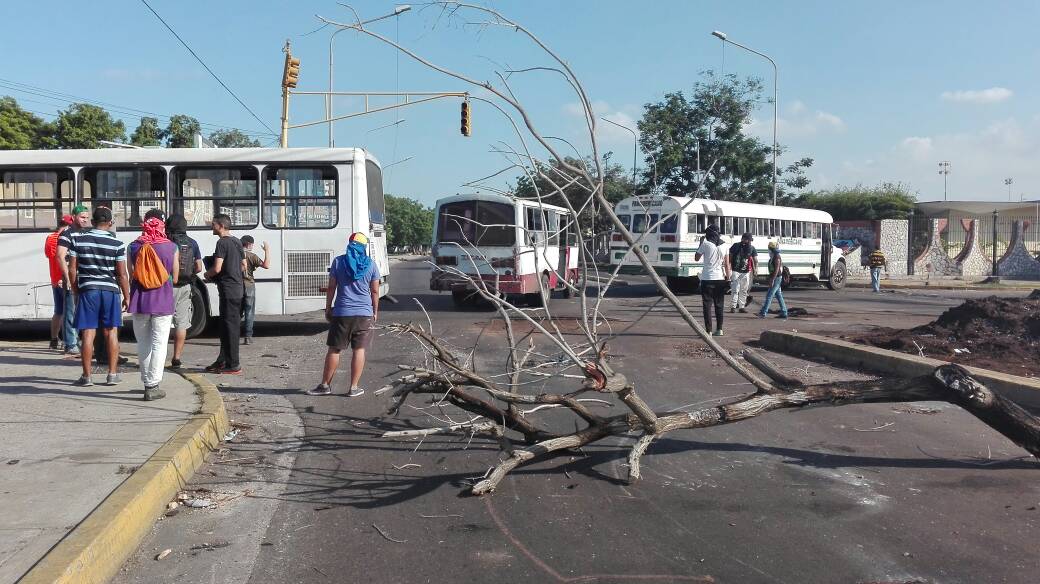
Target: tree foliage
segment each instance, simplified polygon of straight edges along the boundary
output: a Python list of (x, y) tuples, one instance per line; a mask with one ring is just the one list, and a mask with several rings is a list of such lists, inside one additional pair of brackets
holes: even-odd
[(837, 187), (831, 190), (812, 192), (801, 195), (793, 201), (796, 206), (818, 209), (830, 213), (836, 221), (894, 219), (905, 219), (916, 201), (916, 193), (910, 191), (908, 187), (900, 183), (886, 183), (873, 187), (866, 187), (859, 185), (848, 187)]
[(162, 131), (158, 123), (158, 119), (154, 117), (142, 117), (138, 126), (130, 136), (130, 143), (137, 146), (146, 147), (157, 147), (161, 145), (162, 135)]
[[(520, 176), (513, 190), (514, 195), (521, 198), (535, 199), (540, 193), (545, 203), (567, 207), (560, 197), (557, 187), (561, 187), (566, 198), (576, 211), (581, 211), (579, 222), (583, 230), (592, 229), (597, 233), (610, 231), (612, 227), (608, 215), (602, 209), (588, 205), (590, 194), (583, 182), (574, 173), (556, 160), (552, 160), (547, 164), (539, 163), (539, 171), (534, 181), (526, 174)], [(634, 194), (632, 178), (621, 165), (611, 161), (611, 152), (603, 155), (604, 194), (608, 201), (613, 205), (625, 198)], [(565, 156), (566, 165), (588, 168), (590, 172), (594, 172), (594, 166), (591, 162)]]
[[(658, 178), (665, 194), (676, 196), (692, 196), (702, 184), (708, 195), (716, 199), (764, 202), (772, 200), (772, 147), (745, 132), (752, 114), (762, 100), (762, 83), (756, 78), (741, 79), (733, 75), (717, 76), (710, 70), (702, 74), (703, 80), (695, 83), (690, 96), (680, 92), (666, 94), (662, 102), (646, 104), (643, 118), (638, 123), (641, 144), (656, 160)], [(792, 190), (804, 188), (809, 184), (803, 170), (812, 165), (813, 159), (804, 157), (784, 168), (778, 168), (778, 194), (786, 199)], [(698, 174), (698, 156), (702, 173)], [(648, 176), (644, 173), (644, 191)]]
[(163, 137), (167, 148), (190, 148), (195, 146), (195, 136), (201, 133), (201, 127), (199, 122), (196, 118), (185, 115), (175, 115), (171, 117), (167, 126), (163, 131)]
[(385, 199), (385, 209), (388, 245), (392, 247), (417, 247), (429, 245), (432, 239), (434, 217), (432, 209), (411, 198), (386, 194)]
[(237, 129), (219, 129), (210, 134), (209, 139), (216, 146), (222, 148), (236, 148), (261, 147), (259, 140), (253, 139), (243, 132)]
[(14, 98), (5, 95), (0, 101), (0, 150), (16, 150), (41, 148), (46, 137), (48, 126), (41, 118), (21, 108)]
[(53, 146), (64, 149), (93, 149), (101, 147), (100, 141), (124, 142), (126, 138), (124, 122), (115, 119), (104, 109), (95, 105), (80, 103), (74, 103), (66, 110), (60, 112), (54, 123)]

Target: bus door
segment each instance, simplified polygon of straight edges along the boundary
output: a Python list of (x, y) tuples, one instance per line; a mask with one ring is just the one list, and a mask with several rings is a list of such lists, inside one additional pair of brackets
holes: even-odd
[(827, 280), (830, 276), (832, 261), (833, 246), (832, 241), (832, 224), (821, 224), (822, 232), (822, 244), (821, 255), (820, 280)]
[(570, 279), (569, 270), (573, 253), (571, 246), (575, 239), (574, 235), (576, 228), (569, 214), (558, 213), (558, 225), (557, 229), (559, 233), (557, 237), (558, 247), (558, 260), (556, 270), (558, 277), (566, 281)]

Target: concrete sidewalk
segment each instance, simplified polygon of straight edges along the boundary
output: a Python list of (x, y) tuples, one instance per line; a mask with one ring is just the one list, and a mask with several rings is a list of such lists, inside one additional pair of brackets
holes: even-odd
[[(981, 279), (970, 280), (954, 279), (937, 279), (895, 278), (889, 279), (883, 278), (880, 283), (882, 289), (921, 289), (944, 290), (990, 290), (996, 293), (1005, 290), (1030, 290), (1040, 288), (1040, 281), (1008, 280), (1003, 280), (999, 283), (986, 283)], [(851, 279), (847, 281), (847, 286), (853, 288), (871, 288), (871, 283), (869, 279)]]
[(64, 359), (57, 352), (48, 350), (45, 342), (33, 343), (0, 342), (0, 504), (3, 510), (0, 525), (0, 583), (14, 582), (31, 568), (176, 433), (201, 405), (194, 386), (178, 374), (166, 373), (163, 383), (167, 398), (153, 402), (142, 401), (143, 387), (136, 367), (123, 367), (123, 382), (117, 386), (96, 385), (85, 389), (70, 385), (80, 373), (78, 361)]

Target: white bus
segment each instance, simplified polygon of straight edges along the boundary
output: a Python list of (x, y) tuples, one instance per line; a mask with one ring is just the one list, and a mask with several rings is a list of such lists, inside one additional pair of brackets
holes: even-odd
[[(615, 205), (615, 212), (636, 238), (645, 233), (638, 246), (648, 257), (658, 274), (666, 276), (669, 287), (675, 291), (693, 291), (701, 270), (701, 262), (695, 261), (694, 257), (707, 224), (715, 223), (719, 228), (727, 250), (730, 244), (739, 242), (742, 234), (749, 231), (754, 237), (753, 244), (758, 252), (758, 275), (768, 275), (768, 242), (779, 241), (784, 265), (782, 279), (784, 288), (794, 280), (825, 282), (833, 291), (844, 287), (847, 273), (845, 261), (840, 250), (832, 245), (832, 218), (829, 213), (817, 210), (705, 199), (653, 195), (626, 198)], [(610, 261), (613, 266), (620, 265), (620, 273), (641, 274), (644, 270), (633, 252), (629, 252), (620, 232), (611, 234)]]
[(474, 285), (454, 270), (483, 283), (490, 289), (504, 294), (523, 294), (529, 302), (536, 305), (548, 302), (554, 289), (569, 297), (571, 290), (564, 281), (576, 286), (579, 277), (578, 262), (578, 230), (570, 212), (562, 207), (495, 194), (470, 194), (443, 198), (436, 202), (433, 242), (433, 259), (436, 266), (431, 273), (430, 290), (451, 292), (455, 305), (462, 305), (475, 298)]
[[(354, 148), (318, 148), (272, 149), (257, 148), (155, 149), (121, 149), (18, 151), (0, 152), (0, 319), (47, 319), (53, 311), (47, 263), (42, 251), (46, 235), (55, 229), (59, 218), (81, 202), (89, 207), (106, 206), (112, 208), (118, 237), (128, 243), (139, 235), (141, 218), (152, 207), (186, 216), (189, 236), (197, 241), (204, 257), (212, 254), (217, 238), (211, 233), (210, 220), (218, 212), (231, 216), (234, 236), (253, 235), (258, 247), (265, 240), (271, 245), (271, 269), (256, 271), (257, 314), (283, 315), (323, 309), (330, 261), (345, 250), (351, 231), (361, 231), (370, 235), (370, 252), (382, 273), (381, 294), (389, 293), (389, 264), (387, 259), (381, 166), (367, 151)], [(195, 336), (203, 330), (209, 317), (218, 315), (216, 286), (198, 281), (193, 294), (194, 317), (189, 334)]]

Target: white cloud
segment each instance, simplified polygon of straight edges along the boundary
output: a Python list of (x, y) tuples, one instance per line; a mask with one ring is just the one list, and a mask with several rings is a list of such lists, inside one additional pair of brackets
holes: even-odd
[(933, 141), (931, 137), (922, 137), (912, 136), (903, 139), (900, 143), (898, 147), (903, 153), (908, 154), (916, 160), (924, 160), (933, 154)]
[[(804, 102), (797, 100), (783, 106), (783, 111), (777, 122), (778, 142), (789, 145), (790, 138), (805, 138), (830, 132), (840, 133), (845, 131), (846, 125), (842, 118), (835, 114), (820, 110), (812, 111)], [(760, 118), (752, 118), (747, 125), (747, 131), (768, 142), (772, 141), (772, 116), (764, 116)]]
[(943, 92), (941, 95), (941, 100), (960, 103), (979, 104), (988, 104), (997, 103), (1009, 99), (1013, 96), (1013, 92), (1009, 89), (1001, 87), (993, 87), (988, 89), (978, 90), (960, 90)]

